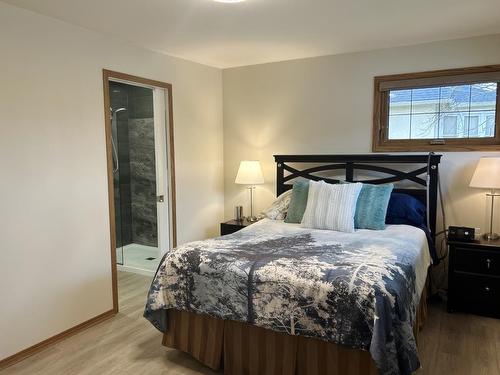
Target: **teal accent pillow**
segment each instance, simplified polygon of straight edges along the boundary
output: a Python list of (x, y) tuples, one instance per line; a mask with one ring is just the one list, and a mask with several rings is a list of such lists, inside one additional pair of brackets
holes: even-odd
[(297, 180), (293, 185), (291, 200), (289, 206), (284, 222), (288, 223), (301, 223), (307, 204), (309, 188), (309, 180)]
[(379, 185), (363, 184), (357, 203), (355, 217), (355, 228), (362, 229), (367, 229), (382, 230), (386, 228), (385, 221), (386, 215), (389, 202), (394, 185), (392, 184), (383, 184)]

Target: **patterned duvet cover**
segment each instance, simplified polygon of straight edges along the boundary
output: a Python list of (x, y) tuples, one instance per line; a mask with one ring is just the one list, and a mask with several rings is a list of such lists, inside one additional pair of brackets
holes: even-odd
[(420, 367), (412, 328), (428, 268), (431, 262), (424, 232), (420, 229), (405, 225), (393, 225), (382, 231), (358, 230), (354, 233), (308, 229), (274, 220), (264, 219), (236, 233), (212, 239), (185, 244), (167, 253), (161, 262), (151, 286), (144, 315), (159, 331), (166, 332), (166, 310), (173, 308), (246, 323), (288, 334), (316, 338), (353, 348), (370, 351), (380, 374), (409, 374)]

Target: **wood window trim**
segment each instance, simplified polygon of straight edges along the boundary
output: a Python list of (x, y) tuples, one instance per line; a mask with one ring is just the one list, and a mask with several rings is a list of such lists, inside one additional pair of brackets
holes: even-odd
[(394, 88), (416, 88), (434, 87), (438, 85), (455, 84), (468, 84), (480, 81), (484, 82), (492, 79), (496, 75), (500, 76), (500, 64), (487, 66), (440, 70), (424, 72), (399, 74), (374, 77), (374, 96), (373, 119), (372, 152), (385, 152), (390, 151), (399, 152), (422, 151), (500, 151), (500, 82), (497, 87), (495, 126), (495, 136), (490, 138), (445, 139), (445, 144), (431, 144), (429, 139), (421, 140), (389, 140), (387, 136), (388, 131), (389, 109), (389, 89)]

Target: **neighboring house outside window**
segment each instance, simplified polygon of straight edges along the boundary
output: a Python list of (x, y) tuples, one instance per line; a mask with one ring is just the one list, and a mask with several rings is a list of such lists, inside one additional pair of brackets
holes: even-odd
[(470, 138), (479, 137), (479, 130), (480, 116), (478, 115), (468, 115), (470, 116), (465, 116), (465, 124), (468, 129), (468, 137)]
[(458, 115), (442, 115), (443, 118), (440, 125), (439, 130), (440, 130), (438, 138), (450, 138), (462, 137), (468, 133), (464, 131), (464, 126), (460, 126), (460, 130), (458, 127)]

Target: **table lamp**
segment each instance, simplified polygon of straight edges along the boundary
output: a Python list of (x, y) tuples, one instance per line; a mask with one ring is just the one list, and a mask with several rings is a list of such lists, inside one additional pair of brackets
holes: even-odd
[(495, 240), (499, 238), (498, 234), (493, 232), (494, 204), (494, 198), (500, 196), (495, 190), (500, 188), (500, 157), (482, 157), (478, 163), (470, 183), (470, 187), (477, 188), (490, 189), (490, 193), (486, 194), (491, 198), (490, 227), (489, 233), (484, 234), (484, 238), (488, 240)]
[(253, 213), (253, 190), (255, 189), (255, 185), (264, 183), (264, 180), (260, 163), (259, 161), (251, 160), (246, 160), (241, 162), (236, 176), (235, 183), (238, 184), (248, 185), (248, 189), (250, 190), (250, 217), (246, 218), (251, 222), (257, 221), (257, 219)]

